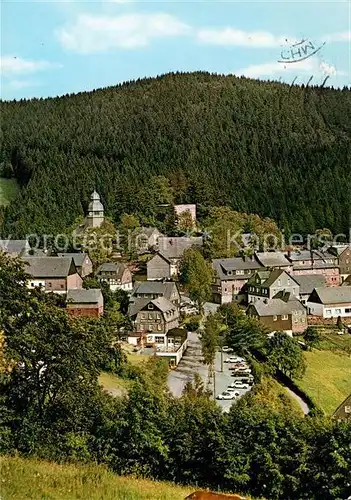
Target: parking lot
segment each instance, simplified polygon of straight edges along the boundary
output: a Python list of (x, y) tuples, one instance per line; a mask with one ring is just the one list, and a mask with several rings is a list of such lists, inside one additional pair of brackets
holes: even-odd
[[(221, 371), (221, 353), (217, 351), (216, 357), (215, 370), (216, 368), (215, 377), (215, 398), (221, 393), (225, 391), (230, 384), (236, 380), (232, 375), (232, 373), (229, 368), (232, 365), (224, 362), (226, 358), (230, 356), (230, 354), (223, 353), (223, 371)], [(233, 403), (235, 405), (236, 399), (231, 400), (216, 400), (218, 405), (222, 407), (224, 411), (228, 411)], [(250, 390), (250, 389), (235, 389), (241, 396)], [(212, 386), (213, 391), (213, 383)]]
[[(168, 379), (168, 386), (170, 390), (175, 397), (180, 397), (187, 381), (191, 381), (197, 372), (200, 376), (206, 385), (208, 382), (208, 367), (202, 363), (201, 346), (197, 333), (189, 333), (189, 346), (183, 358), (176, 369), (172, 370), (169, 374)], [(229, 385), (237, 378), (232, 377), (232, 373), (229, 369), (230, 364), (224, 362), (226, 358), (231, 355), (223, 352), (223, 372), (221, 369), (221, 353), (217, 351), (215, 365), (215, 399), (221, 393), (226, 390)], [(217, 404), (222, 407), (224, 411), (229, 411), (230, 406), (237, 400), (216, 400)], [(251, 389), (236, 389), (241, 396)], [(209, 389), (214, 390), (213, 378)]]

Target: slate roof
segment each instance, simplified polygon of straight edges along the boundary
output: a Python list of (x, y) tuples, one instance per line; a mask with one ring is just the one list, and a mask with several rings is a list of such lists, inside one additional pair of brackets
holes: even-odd
[(102, 293), (100, 289), (71, 289), (67, 291), (67, 302), (77, 303), (94, 304), (100, 301), (102, 297)]
[(140, 231), (140, 234), (144, 234), (145, 235), (149, 238), (155, 231), (161, 236), (163, 236), (160, 232), (156, 227), (142, 227)]
[(129, 313), (130, 316), (134, 316), (145, 307), (148, 303), (153, 303), (156, 308), (163, 312), (169, 311), (173, 311), (177, 312), (177, 308), (170, 301), (163, 297), (161, 297), (151, 300), (147, 298), (142, 298), (138, 299), (130, 306)]
[(308, 250), (300, 250), (298, 251), (287, 253), (287, 257), (294, 265), (294, 269), (299, 267), (297, 266), (306, 266), (308, 267), (312, 264), (302, 264), (300, 265), (295, 263), (299, 261), (313, 261), (314, 267), (331, 267), (332, 263), (325, 262), (332, 259), (334, 264), (336, 259), (335, 255), (328, 251)]
[(132, 295), (133, 296), (140, 294), (157, 294), (161, 295), (167, 299), (170, 300), (173, 291), (176, 286), (175, 282), (167, 282), (153, 281), (147, 280), (149, 281), (136, 282)]
[[(213, 267), (221, 280), (226, 280), (226, 281), (238, 279), (244, 279), (251, 276), (251, 271), (253, 270), (262, 269), (263, 266), (253, 257), (252, 259), (248, 257), (245, 258), (239, 257), (235, 258), (219, 259), (214, 259), (212, 262)], [(235, 272), (233, 271), (240, 270), (249, 271), (243, 275), (228, 275), (227, 272), (230, 271)]]
[(315, 287), (321, 287), (325, 286), (326, 282), (325, 276), (316, 274), (317, 275), (295, 275), (294, 278), (296, 282), (300, 285), (300, 294), (311, 294)]
[(68, 257), (72, 258), (74, 262), (77, 267), (81, 267), (82, 266), (87, 255), (86, 253), (58, 253), (58, 256), (63, 257)]
[(346, 304), (351, 303), (351, 287), (345, 286), (347, 287), (318, 287), (313, 291), (317, 294), (321, 301), (321, 303), (326, 305), (331, 304), (337, 304), (344, 303)]
[(25, 262), (25, 267), (28, 274), (35, 278), (65, 278), (69, 275), (77, 272), (72, 258), (66, 257), (26, 257)]
[(257, 258), (261, 264), (265, 267), (279, 267), (283, 266), (287, 267), (292, 265), (291, 264), (284, 254), (283, 252), (257, 252), (256, 254)]
[(0, 250), (2, 250), (6, 253), (12, 254), (16, 254), (18, 255), (26, 253), (26, 251), (30, 249), (30, 248), (29, 244), (27, 240), (0, 240)]
[(181, 258), (185, 250), (194, 246), (197, 247), (203, 247), (203, 237), (166, 237), (160, 236), (158, 240), (159, 253), (167, 260), (175, 258)]
[(256, 301), (255, 303), (250, 303), (248, 307), (254, 307), (259, 315), (260, 317), (286, 314), (292, 314), (293, 311), (297, 311), (306, 312), (305, 308), (300, 301), (293, 299), (286, 302), (278, 298), (274, 298), (272, 299), (268, 299)]
[(99, 266), (96, 273), (98, 276), (102, 273), (107, 272), (115, 272), (114, 276), (118, 278), (119, 279), (121, 279), (125, 270), (127, 266), (123, 263), (104, 263)]
[[(249, 280), (247, 284), (248, 285), (254, 285), (259, 287), (261, 286), (265, 288), (269, 287), (274, 284), (279, 277), (284, 273), (288, 275), (288, 277), (296, 282), (297, 281), (294, 277), (289, 275), (284, 270), (280, 269), (275, 269), (271, 270), (260, 270), (255, 273)], [(262, 282), (258, 283), (254, 280), (256, 280), (256, 275), (258, 274)]]

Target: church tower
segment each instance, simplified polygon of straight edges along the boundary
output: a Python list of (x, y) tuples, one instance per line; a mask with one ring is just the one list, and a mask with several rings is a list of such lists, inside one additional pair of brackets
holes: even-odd
[(95, 190), (91, 195), (91, 200), (88, 207), (87, 226), (89, 227), (100, 227), (104, 221), (104, 208), (100, 200), (100, 196)]

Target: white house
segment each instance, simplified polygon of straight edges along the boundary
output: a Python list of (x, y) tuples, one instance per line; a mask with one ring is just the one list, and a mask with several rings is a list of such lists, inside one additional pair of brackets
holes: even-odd
[(351, 318), (351, 287), (345, 286), (347, 287), (318, 287), (313, 290), (306, 304), (309, 312), (309, 314), (326, 318), (336, 318), (340, 316), (342, 318)]

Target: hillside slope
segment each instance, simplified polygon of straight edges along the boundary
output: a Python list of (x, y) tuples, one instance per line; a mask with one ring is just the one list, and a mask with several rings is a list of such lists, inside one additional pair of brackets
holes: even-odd
[(347, 231), (349, 219), (349, 190), (351, 186), (351, 91), (292, 86), (275, 82), (262, 82), (229, 76), (192, 73), (188, 74), (170, 74), (154, 79), (147, 79), (95, 91), (49, 99), (1, 103), (2, 127), (2, 142), (0, 154), (0, 169), (8, 176), (12, 171), (22, 187), (20, 196), (6, 209), (2, 233), (19, 236), (29, 232), (49, 232), (63, 230), (86, 209), (89, 194), (95, 187), (101, 194), (109, 215), (116, 219), (121, 213), (142, 210), (154, 196), (149, 182), (152, 175), (164, 175), (171, 180), (178, 202), (196, 202), (205, 205), (228, 205), (237, 210), (274, 218), (287, 230), (310, 232), (316, 228), (328, 227), (335, 233)]
[(48, 500), (71, 500), (78, 499), (101, 500), (114, 500), (118, 499), (129, 500), (182, 500), (195, 489), (179, 487), (166, 483), (117, 476), (102, 466), (94, 465), (64, 465), (33, 459), (28, 459), (5, 457), (0, 457), (0, 467), (2, 480), (1, 489), (1, 494), (4, 500), (37, 500), (42, 497)]

